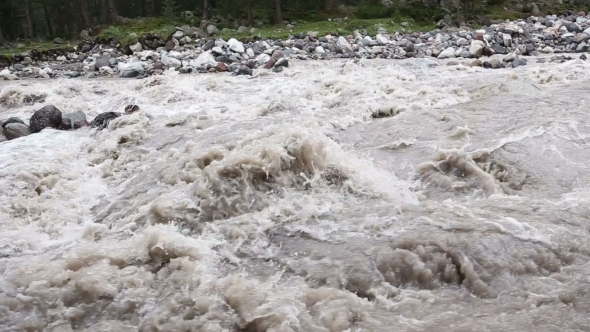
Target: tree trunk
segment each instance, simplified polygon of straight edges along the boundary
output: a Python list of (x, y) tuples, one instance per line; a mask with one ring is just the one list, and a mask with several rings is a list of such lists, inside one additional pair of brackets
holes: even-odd
[(203, 0), (203, 10), (202, 19), (204, 20), (208, 19), (209, 6), (208, 5), (208, 0)]
[(280, 0), (274, 0), (275, 4), (275, 14), (276, 24), (282, 24), (283, 22), (281, 10), (281, 4)]
[(43, 9), (49, 36), (53, 37), (55, 32), (54, 32), (52, 24), (51, 16), (49, 14), (48, 8), (46, 3), (44, 1), (43, 3)]
[(326, 0), (326, 8), (327, 10), (331, 10), (334, 9), (334, 0)]
[(107, 13), (109, 21), (112, 24), (116, 23), (117, 21), (118, 16), (116, 8), (113, 0), (105, 0), (107, 7)]
[(84, 26), (84, 28), (89, 28), (92, 24), (92, 23), (89, 12), (87, 0), (78, 0), (81, 9)]
[(2, 32), (1, 27), (0, 28), (0, 45), (3, 45), (5, 42)]
[(31, 0), (25, 0), (25, 10), (27, 19), (28, 31), (28, 37), (31, 38), (35, 38), (36, 36), (36, 28), (34, 19), (33, 14), (33, 12), (31, 4)]

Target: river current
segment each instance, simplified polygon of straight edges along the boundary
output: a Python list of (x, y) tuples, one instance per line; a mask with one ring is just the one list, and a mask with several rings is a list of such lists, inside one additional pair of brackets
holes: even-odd
[(538, 63), (532, 57), (526, 67), (495, 70), (449, 65), (435, 60), (301, 61), (282, 73), (258, 72), (252, 77), (219, 74), (158, 76), (142, 80), (98, 79), (29, 80), (0, 83), (0, 120), (16, 115), (26, 121), (38, 108), (51, 103), (64, 112), (84, 111), (91, 118), (105, 111), (123, 111), (126, 105), (139, 104), (141, 111), (115, 119), (104, 131), (86, 128), (75, 131), (44, 130), (34, 135), (0, 143), (0, 331), (242, 331), (246, 332), (419, 331), (590, 331), (590, 123), (589, 106), (590, 63), (579, 60)]

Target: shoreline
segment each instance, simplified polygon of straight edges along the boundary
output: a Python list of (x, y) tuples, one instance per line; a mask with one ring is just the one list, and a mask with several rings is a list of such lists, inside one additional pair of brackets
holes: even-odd
[(177, 27), (175, 32), (163, 39), (152, 36), (139, 36), (138, 41), (124, 47), (113, 40), (108, 45), (95, 38), (88, 38), (75, 47), (67, 46), (59, 50), (27, 52), (16, 56), (0, 56), (0, 77), (7, 81), (25, 78), (85, 77), (89, 78), (117, 76), (127, 78), (142, 78), (174, 71), (180, 74), (226, 72), (238, 75), (251, 75), (254, 69), (265, 69), (279, 72), (288, 67), (291, 60), (372, 59), (378, 58), (395, 60), (413, 58), (438, 59), (453, 59), (465, 62), (469, 61), (469, 65), (495, 69), (524, 66), (528, 56), (538, 56), (542, 54), (557, 54), (585, 60), (590, 49), (590, 17), (583, 12), (576, 15), (553, 15), (510, 21), (497, 22), (481, 29), (445, 27), (428, 32), (389, 33), (386, 29), (380, 27), (375, 35), (370, 35), (359, 29), (354, 34), (344, 36), (320, 35), (313, 31), (283, 40), (255, 40), (245, 43), (234, 38), (226, 40), (218, 37), (200, 37), (198, 28), (187, 26)]

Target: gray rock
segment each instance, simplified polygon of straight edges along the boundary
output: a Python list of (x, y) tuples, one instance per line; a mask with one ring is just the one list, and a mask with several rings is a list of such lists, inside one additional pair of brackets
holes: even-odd
[(584, 33), (577, 33), (573, 39), (573, 42), (578, 43), (579, 45), (579, 43), (587, 41), (589, 38), (590, 40), (590, 35), (588, 35)]
[(573, 23), (566, 23), (565, 26), (569, 32), (578, 33), (576, 32), (581, 32), (582, 30), (578, 24), (571, 22)]
[(110, 67), (111, 63), (110, 65), (109, 57), (107, 56), (105, 57), (101, 57), (97, 59), (94, 66), (96, 71), (103, 67)]
[(13, 74), (7, 74), (3, 76), (4, 80), (8, 81), (12, 81), (19, 80), (21, 79), (17, 76)]
[(275, 63), (275, 67), (289, 67), (289, 63), (287, 59), (286, 58), (282, 58), (276, 61), (278, 62)]
[(182, 31), (177, 31), (171, 36), (174, 38), (178, 40), (184, 37), (184, 32)]
[(240, 34), (244, 34), (248, 32), (248, 28), (244, 26), (240, 26), (237, 31)]
[(144, 76), (145, 72), (142, 62), (130, 62), (132, 63), (124, 64), (119, 64), (119, 76), (125, 78), (132, 78), (140, 76)]
[(13, 65), (13, 68), (17, 71), (23, 71), (25, 67), (24, 65), (20, 64), (17, 64)]
[(490, 63), (490, 68), (494, 69), (498, 69), (503, 68), (502, 62), (498, 59), (497, 58), (493, 58), (488, 61), (489, 65)]
[(527, 63), (525, 59), (519, 58), (517, 58), (512, 61), (512, 67), (515, 68), (519, 67), (520, 66), (525, 66)]
[(207, 26), (207, 31), (208, 35), (214, 35), (218, 33), (220, 31), (213, 25), (211, 24)]
[(79, 62), (75, 63), (73, 63), (64, 65), (64, 69), (66, 70), (75, 71), (82, 71), (83, 69), (83, 64)]
[(584, 42), (583, 42), (579, 44), (576, 49), (576, 52), (587, 52), (589, 49), (590, 48), (588, 44)]
[(109, 61), (109, 65), (112, 66), (116, 66), (118, 64), (118, 60), (115, 58), (111, 58), (107, 61)]
[(96, 118), (95, 117), (91, 123), (91, 127), (93, 128), (97, 128), (98, 130), (102, 130), (108, 127), (109, 124), (112, 120), (117, 118), (121, 116), (123, 114), (116, 112), (107, 112), (99, 114)]
[(142, 47), (141, 43), (137, 42), (137, 43), (130, 45), (129, 44), (129, 48), (132, 52), (137, 53), (142, 51)]
[(342, 36), (340, 36), (338, 40), (338, 44), (345, 53), (352, 53), (353, 51), (353, 49), (349, 42)]
[(18, 123), (25, 124), (24, 121), (23, 121), (19, 118), (13, 117), (11, 117), (1, 123), (1, 127), (3, 128), (9, 124), (14, 123)]
[(61, 111), (52, 105), (47, 105), (34, 113), (29, 122), (30, 129), (32, 133), (37, 133), (46, 128), (49, 127), (57, 129), (59, 128), (62, 122), (62, 115)]
[(212, 49), (214, 46), (215, 48), (215, 42), (214, 40), (210, 40), (203, 46), (203, 50), (206, 51), (208, 51)]
[(496, 54), (507, 54), (507, 50), (506, 47), (504, 47), (498, 44), (494, 44), (493, 46), (492, 44), (492, 48)]
[(413, 42), (409, 41), (405, 48), (406, 52), (415, 52), (415, 46)]
[(440, 59), (454, 58), (456, 50), (452, 47), (449, 47), (447, 48), (439, 54), (437, 58)]
[(9, 123), (11, 124), (7, 124), (4, 128), (4, 134), (7, 139), (10, 140), (30, 135), (31, 133), (30, 127), (22, 123)]
[(85, 113), (80, 111), (73, 113), (67, 113), (62, 115), (62, 121), (60, 129), (65, 130), (79, 129), (80, 128), (88, 125), (87, 119)]
[(238, 71), (237, 74), (238, 75), (247, 75), (251, 76), (253, 72), (252, 73), (252, 69), (247, 66), (241, 66)]

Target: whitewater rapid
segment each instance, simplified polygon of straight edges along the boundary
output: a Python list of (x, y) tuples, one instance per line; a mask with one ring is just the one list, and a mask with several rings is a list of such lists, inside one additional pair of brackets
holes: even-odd
[[(103, 131), (87, 128), (74, 131), (44, 130), (40, 133), (0, 144), (0, 331), (310, 331), (590, 331), (590, 128), (588, 102), (590, 63), (578, 59), (562, 63), (535, 63), (514, 69), (489, 70), (422, 59), (398, 61), (300, 61), (281, 74), (259, 71), (252, 77), (224, 75), (167, 75), (138, 80), (106, 79), (29, 80), (0, 83), (0, 121), (15, 115), (26, 121), (42, 105), (53, 104), (64, 112), (84, 111), (90, 119), (107, 110), (122, 112), (128, 104), (138, 104), (142, 111), (116, 119)], [(378, 113), (395, 115), (373, 118)]]

